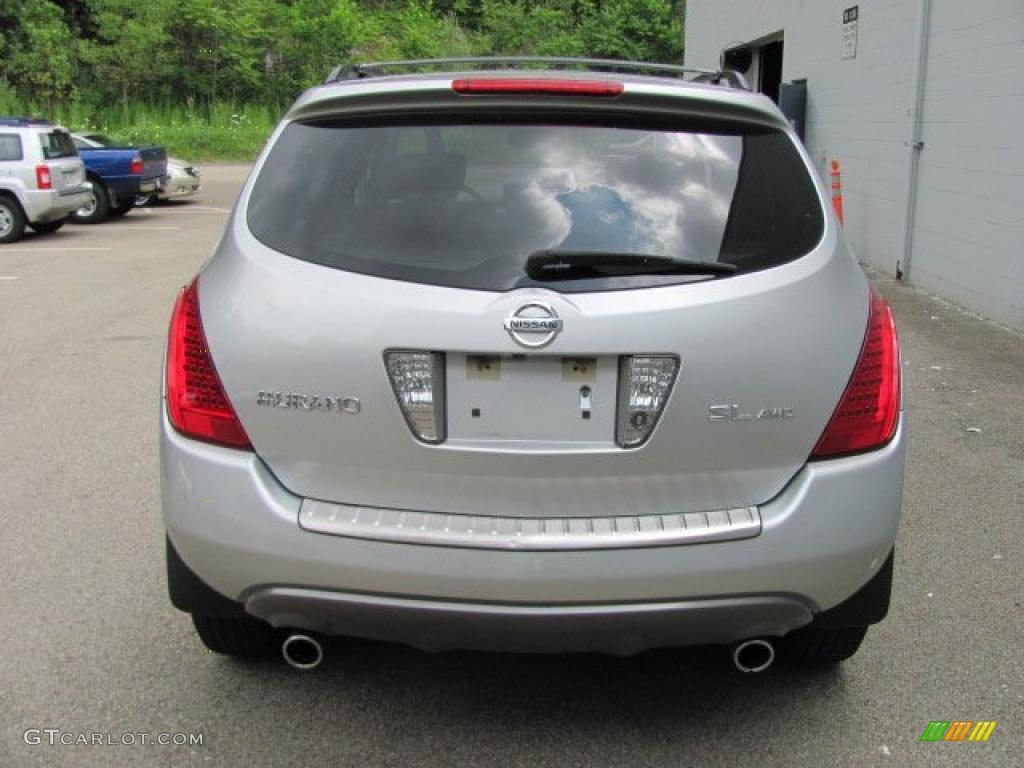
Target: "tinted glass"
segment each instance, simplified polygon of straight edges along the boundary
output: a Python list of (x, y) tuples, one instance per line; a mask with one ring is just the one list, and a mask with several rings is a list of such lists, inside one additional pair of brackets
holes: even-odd
[[(295, 257), (332, 267), (394, 279), (464, 288), (501, 291), (536, 284), (524, 274), (525, 260), (534, 251), (549, 249), (627, 252), (736, 263), (740, 273), (777, 265), (806, 254), (820, 240), (823, 220), (817, 193), (793, 144), (783, 133), (758, 129), (681, 130), (585, 125), (518, 123), (507, 119), (501, 123), (365, 126), (290, 124), (280, 136), (255, 183), (247, 211), (250, 231), (268, 246)], [(651, 274), (544, 283), (545, 288), (571, 292), (654, 286), (692, 281), (694, 276)]]
[(17, 161), (22, 159), (22, 149), (19, 135), (14, 134), (0, 134), (0, 161)]
[(42, 147), (43, 153), (45, 159), (55, 159), (67, 157), (72, 157), (77, 155), (77, 150), (69, 134), (64, 131), (53, 131), (39, 134)]

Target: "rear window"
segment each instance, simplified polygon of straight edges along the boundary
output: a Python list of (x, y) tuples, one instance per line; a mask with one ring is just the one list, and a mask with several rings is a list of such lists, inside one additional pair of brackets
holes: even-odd
[(813, 249), (822, 236), (823, 218), (816, 190), (795, 147), (784, 133), (768, 129), (722, 125), (686, 129), (672, 126), (647, 127), (525, 122), (506, 115), (502, 120), (459, 124), (289, 124), (278, 138), (254, 185), (247, 211), (248, 227), (261, 242), (285, 254), (321, 265), (392, 279), (470, 289), (501, 291), (536, 285), (568, 293), (657, 286), (693, 281), (695, 276), (659, 274), (601, 276), (582, 280), (536, 283), (523, 272), (527, 257), (537, 251), (551, 249), (624, 252), (734, 263), (738, 274), (772, 267), (798, 258)]
[(66, 131), (54, 131), (39, 133), (44, 159), (54, 159), (77, 156), (77, 151), (70, 135)]
[(23, 156), (21, 144), (19, 135), (13, 134), (0, 134), (0, 161), (16, 161), (21, 160)]

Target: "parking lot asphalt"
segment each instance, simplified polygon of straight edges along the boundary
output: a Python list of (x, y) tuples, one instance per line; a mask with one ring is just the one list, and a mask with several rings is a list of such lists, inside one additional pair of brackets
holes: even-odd
[[(811, 673), (777, 667), (754, 679), (736, 675), (721, 649), (650, 652), (634, 658), (453, 653), (434, 655), (373, 642), (334, 642), (323, 668), (303, 675), (279, 663), (245, 665), (204, 652), (186, 616), (173, 610), (166, 597), (158, 488), (157, 429), (160, 366), (171, 302), (215, 246), (247, 168), (205, 167), (202, 192), (191, 202), (132, 212), (122, 220), (95, 227), (68, 226), (53, 235), (0, 247), (0, 634), (0, 766), (280, 765), (400, 766), (850, 766), (1021, 765), (1024, 752), (1024, 627), (1021, 526), (1024, 521), (1024, 339), (887, 279), (877, 281), (895, 309), (903, 347), (910, 449), (892, 609), (887, 620), (871, 630), (859, 654), (836, 671)], [(997, 720), (988, 743), (920, 743), (929, 720)], [(71, 745), (25, 742), (27, 729), (59, 729), (60, 733), (136, 744)], [(202, 734), (202, 745), (142, 745), (140, 734)]]

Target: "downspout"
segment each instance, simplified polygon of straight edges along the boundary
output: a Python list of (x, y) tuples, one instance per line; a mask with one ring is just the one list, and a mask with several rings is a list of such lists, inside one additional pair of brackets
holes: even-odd
[(931, 5), (931, 0), (918, 0), (915, 49), (911, 84), (911, 100), (907, 111), (908, 119), (907, 161), (906, 174), (906, 204), (901, 241), (900, 255), (896, 267), (896, 277), (900, 280), (909, 280), (913, 246), (913, 233), (916, 213), (919, 163), (920, 154), (924, 146), (921, 135), (923, 100), (927, 66), (927, 53)]

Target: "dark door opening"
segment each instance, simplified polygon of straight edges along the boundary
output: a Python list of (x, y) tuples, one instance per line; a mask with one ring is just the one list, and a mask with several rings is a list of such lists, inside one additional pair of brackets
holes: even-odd
[(759, 46), (759, 77), (758, 90), (770, 98), (777, 104), (779, 101), (779, 91), (782, 78), (783, 40), (778, 40)]

